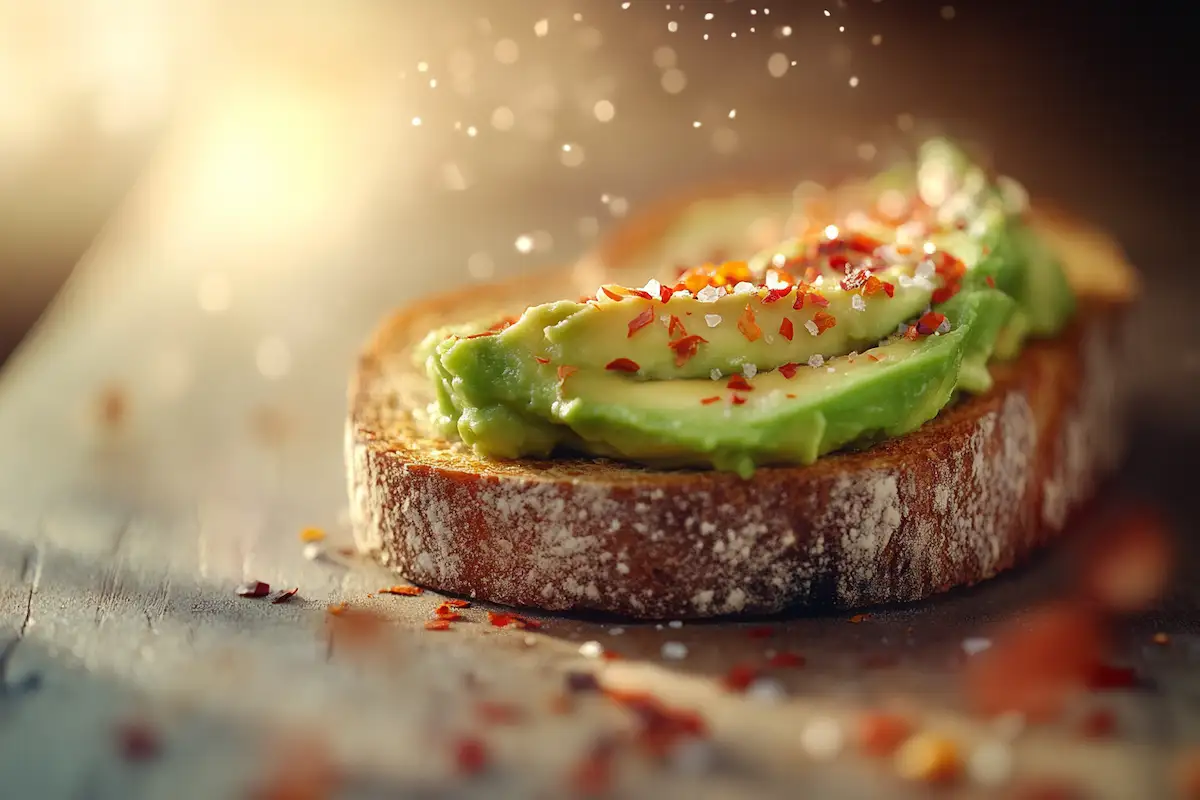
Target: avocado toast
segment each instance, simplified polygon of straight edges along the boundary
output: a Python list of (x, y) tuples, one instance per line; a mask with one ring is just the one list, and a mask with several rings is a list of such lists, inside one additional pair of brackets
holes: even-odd
[[(400, 314), (382, 329), (363, 357), (352, 387), (347, 439), (352, 514), (359, 545), (415, 580), (435, 588), (519, 606), (607, 611), (642, 617), (699, 617), (806, 605), (847, 607), (913, 599), (985, 578), (1013, 564), (1060, 529), (1120, 454), (1120, 422), (1114, 387), (1121, 309), (1135, 294), (1132, 272), (1104, 239), (1073, 223), (1031, 214), (1015, 185), (991, 178), (950, 142), (934, 140), (913, 161), (868, 181), (798, 198), (765, 194), (754, 214), (778, 217), (779, 242), (752, 253), (742, 225), (718, 243), (746, 258), (670, 269), (659, 243), (713, 235), (690, 209), (666, 211), (613, 240), (600, 273), (593, 266), (436, 298)], [(754, 200), (731, 198), (743, 214)], [(659, 260), (648, 281), (647, 259)]]

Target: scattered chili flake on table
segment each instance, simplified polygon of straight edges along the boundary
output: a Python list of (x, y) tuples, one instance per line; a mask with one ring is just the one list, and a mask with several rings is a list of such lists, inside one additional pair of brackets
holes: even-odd
[(806, 659), (801, 655), (787, 651), (782, 651), (771, 656), (767, 664), (773, 668), (796, 668), (803, 667), (806, 663)]
[(424, 590), (420, 587), (408, 585), (395, 585), (390, 587), (381, 588), (377, 593), (384, 594), (388, 594), (402, 596), (417, 596), (423, 594)]
[(757, 626), (746, 629), (747, 636), (752, 639), (765, 639), (773, 637), (776, 632), (774, 628), (767, 626)]
[(628, 331), (627, 338), (631, 338), (634, 334), (654, 321), (654, 310), (651, 308), (646, 308), (628, 323)]
[(856, 624), (861, 623), (870, 619), (872, 614), (866, 613), (859, 613), (853, 615), (849, 618), (849, 622)]
[(1155, 644), (1164, 645), (1169, 644), (1170, 640), (1169, 635), (1164, 632), (1158, 632), (1153, 635), (1152, 639)]
[(314, 543), (323, 541), (326, 537), (326, 533), (322, 528), (310, 527), (301, 530), (299, 537), (302, 542), (309, 543)]
[(289, 602), (298, 592), (298, 586), (291, 589), (279, 592), (271, 601), (272, 604), (280, 604)]
[(451, 622), (463, 620), (463, 616), (456, 611), (451, 607), (444, 604), (434, 608), (434, 617), (438, 620), (443, 620)]
[(443, 631), (450, 630), (451, 626), (451, 622), (449, 620), (441, 619), (432, 619), (424, 621), (424, 629), (428, 631)]
[(1150, 508), (1132, 507), (1123, 510), (1107, 523), (1083, 558), (1083, 577), (1084, 589), (1090, 597), (1110, 610), (1122, 613), (1142, 611), (1158, 600), (1169, 577), (1172, 555), (1167, 525), (1159, 512)]
[(470, 601), (463, 599), (452, 598), (443, 600), (442, 605), (457, 608), (465, 608), (471, 605)]
[(618, 371), (630, 373), (635, 373), (639, 371), (640, 367), (636, 362), (626, 358), (618, 358), (611, 361), (606, 365), (605, 370)]
[(689, 738), (702, 738), (707, 736), (707, 728), (701, 717), (694, 712), (670, 708), (648, 693), (610, 690), (606, 693), (613, 701), (631, 711), (639, 723), (637, 742), (652, 758), (664, 758), (683, 740)]
[(755, 314), (750, 304), (747, 304), (737, 323), (738, 329), (748, 341), (753, 342), (762, 337), (762, 331), (760, 327), (756, 322)]
[(481, 773), (488, 767), (488, 754), (486, 746), (481, 739), (474, 737), (461, 737), (454, 743), (454, 759), (457, 770), (463, 774), (472, 776)]
[(487, 614), (488, 621), (495, 627), (505, 628), (510, 626), (516, 629), (529, 629), (533, 630), (541, 627), (541, 623), (535, 620), (530, 619), (517, 614), (488, 611)]
[(235, 593), (241, 597), (260, 598), (265, 596), (270, 593), (270, 585), (261, 581), (250, 581), (240, 585), (235, 589)]
[(733, 665), (726, 673), (722, 680), (722, 685), (728, 690), (734, 692), (744, 692), (759, 676), (759, 669), (748, 665)]
[(129, 720), (119, 724), (116, 728), (117, 745), (121, 756), (125, 761), (136, 762), (146, 761), (157, 757), (161, 751), (161, 740), (158, 733), (148, 722), (141, 720)]
[(914, 729), (912, 723), (904, 717), (897, 714), (884, 712), (868, 712), (860, 719), (858, 729), (858, 739), (860, 746), (867, 755), (879, 757), (889, 756), (912, 735)]

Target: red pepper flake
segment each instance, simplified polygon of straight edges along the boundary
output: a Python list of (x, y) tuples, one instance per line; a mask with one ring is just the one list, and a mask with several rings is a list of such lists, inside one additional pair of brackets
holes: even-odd
[(996, 283), (994, 277), (989, 275), (985, 280), (988, 287), (995, 289), (996, 287)]
[(794, 325), (790, 318), (784, 317), (781, 322), (779, 330), (779, 334), (788, 341), (792, 341), (794, 336)]
[(518, 614), (487, 611), (488, 622), (495, 627), (505, 628), (510, 626), (516, 629), (529, 629), (533, 630), (541, 627), (541, 623), (535, 620), (529, 619)]
[(447, 606), (455, 608), (465, 608), (470, 606), (470, 601), (463, 599), (450, 598), (452, 599), (447, 599), (442, 602), (442, 606)]
[(450, 622), (461, 621), (464, 617), (452, 608), (443, 604), (435, 608), (434, 613), (435, 618), (439, 620), (444, 620)]
[(606, 370), (630, 373), (635, 373), (641, 368), (638, 364), (630, 359), (626, 358), (617, 358), (607, 364), (605, 368)]
[(846, 268), (850, 266), (850, 259), (844, 255), (839, 254), (830, 256), (829, 260), (829, 264), (832, 269), (837, 270), (845, 271)]
[(668, 336), (673, 338), (677, 331), (683, 336), (687, 336), (687, 333), (683, 323), (679, 317), (675, 315), (671, 315), (669, 319), (668, 330)]
[(904, 335), (904, 338), (909, 341), (916, 341), (918, 337), (918, 325), (909, 325)]
[(422, 594), (424, 590), (420, 587), (408, 585), (394, 585), (390, 587), (381, 588), (378, 592), (380, 594), (389, 594), (403, 596), (418, 596)]
[(844, 291), (850, 292), (864, 287), (871, 276), (867, 270), (860, 269), (852, 273), (838, 283)]
[(671, 286), (660, 284), (659, 297), (662, 304), (667, 304), (671, 298), (674, 290)]
[(347, 612), (348, 606), (344, 601), (340, 603), (332, 604), (327, 607), (327, 613), (333, 616), (339, 616)]
[(868, 756), (883, 757), (889, 756), (913, 734), (913, 725), (905, 718), (896, 714), (881, 712), (869, 712), (859, 721), (858, 740), (861, 748)]
[(836, 318), (824, 311), (817, 311), (814, 315), (812, 319), (818, 330), (818, 336), (829, 329), (836, 326)]
[(544, 365), (550, 363), (550, 359), (538, 356), (535, 356), (534, 359), (537, 363)]
[(681, 367), (691, 358), (695, 355), (701, 343), (707, 343), (707, 340), (698, 335), (689, 335), (668, 343), (669, 347), (675, 352), (675, 367)]
[(877, 362), (881, 360), (879, 357), (872, 353), (868, 353), (867, 355), (868, 359), (874, 362)]
[(798, 668), (803, 667), (806, 663), (806, 659), (801, 655), (787, 651), (781, 651), (772, 656), (768, 661), (769, 666), (773, 668)]
[(446, 631), (451, 629), (451, 621), (443, 619), (432, 619), (424, 621), (424, 629), (428, 631)]
[(601, 287), (601, 291), (610, 299), (616, 302), (621, 302), (625, 297), (612, 291), (606, 287)]
[(795, 363), (788, 363), (780, 366), (778, 369), (779, 373), (783, 375), (785, 379), (789, 380), (795, 377), (799, 368), (799, 365)]
[(323, 541), (326, 537), (325, 531), (319, 528), (313, 527), (309, 527), (302, 530), (299, 535), (300, 540), (305, 543), (315, 543)]
[(1170, 642), (1170, 638), (1168, 634), (1164, 632), (1158, 632), (1153, 635), (1152, 640), (1156, 644), (1166, 646)]
[(1089, 597), (1107, 609), (1121, 613), (1132, 613), (1144, 610), (1155, 603), (1161, 595), (1169, 576), (1173, 557), (1169, 531), (1163, 517), (1155, 510), (1139, 507), (1129, 507), (1118, 511), (1105, 525), (1082, 560), (1084, 590)]
[(636, 332), (650, 324), (654, 319), (654, 312), (652, 308), (646, 308), (628, 323), (628, 331), (627, 338), (632, 337)]
[(786, 398), (791, 399), (796, 399), (797, 395), (791, 393), (787, 393), (789, 394), (786, 394)]
[(723, 686), (728, 690), (734, 692), (744, 692), (759, 676), (759, 670), (753, 666), (745, 665), (734, 665), (725, 675), (722, 680)]
[(746, 632), (749, 638), (757, 640), (767, 639), (773, 637), (776, 633), (775, 629), (768, 626), (757, 626), (749, 628)]
[(1095, 671), (1105, 640), (1098, 612), (1090, 606), (1080, 603), (1063, 602), (1037, 609), (1008, 622), (992, 636), (993, 646), (973, 657), (966, 663), (964, 679), (969, 700), (980, 713), (993, 715), (1011, 711), (1023, 714), (1032, 721), (1050, 720), (1058, 715), (1068, 697), (1084, 686)]
[(864, 284), (861, 292), (863, 296), (871, 296), (883, 291), (889, 298), (894, 296), (895, 288), (890, 282), (884, 281), (874, 275), (870, 275)]
[(720, 396), (712, 396), (710, 397), (702, 398), (699, 402), (703, 405), (709, 405), (720, 401)]
[(726, 388), (736, 391), (752, 391), (754, 388), (742, 374), (734, 374), (726, 384)]
[(738, 328), (748, 341), (753, 342), (760, 338), (762, 334), (762, 330), (755, 321), (755, 314), (749, 303), (747, 304), (737, 323)]
[(888, 298), (893, 298), (895, 293), (895, 285), (887, 281), (881, 281), (884, 291)]
[(578, 368), (574, 366), (564, 365), (560, 365), (557, 369), (557, 378), (560, 382), (565, 381), (565, 379), (578, 372)]
[(275, 596), (271, 601), (272, 604), (281, 604), (290, 601), (298, 592), (298, 586), (289, 590), (282, 591)]
[(648, 300), (653, 300), (654, 298), (651, 294), (644, 290), (640, 289), (627, 289), (630, 295)]
[(793, 288), (789, 286), (787, 287), (769, 289), (766, 295), (762, 298), (762, 302), (764, 305), (776, 302), (790, 293)]
[(961, 287), (958, 283), (953, 285), (939, 288), (933, 291), (931, 295), (931, 302), (934, 304), (939, 304), (947, 301), (957, 294)]
[(849, 622), (854, 624), (858, 624), (868, 620), (871, 618), (871, 614), (867, 613), (859, 613), (853, 615), (849, 618)]
[(1120, 667), (1101, 663), (1097, 663), (1092, 668), (1087, 678), (1087, 687), (1094, 691), (1109, 691), (1136, 688), (1139, 683), (1138, 676), (1134, 668)]
[(928, 336), (936, 332), (945, 320), (945, 315), (936, 312), (930, 311), (922, 315), (916, 323), (916, 327), (919, 334)]
[(457, 769), (461, 774), (473, 776), (481, 773), (487, 768), (489, 759), (486, 747), (482, 740), (475, 737), (464, 737), (457, 740), (454, 745), (454, 760)]
[(261, 581), (249, 581), (238, 586), (235, 590), (236, 595), (243, 597), (258, 598), (263, 597), (270, 593), (270, 585)]
[(1104, 739), (1109, 738), (1116, 732), (1116, 717), (1110, 709), (1093, 709), (1080, 720), (1079, 732), (1082, 737), (1089, 739)]
[(519, 708), (511, 704), (492, 701), (480, 701), (476, 706), (476, 714), (485, 724), (506, 725), (516, 723), (520, 721), (522, 714)]
[(140, 720), (131, 720), (120, 723), (116, 728), (117, 745), (121, 756), (126, 762), (143, 762), (157, 757), (161, 751), (161, 740), (156, 730), (147, 722)]
[(747, 398), (741, 395), (735, 394), (732, 398), (732, 405), (738, 406), (743, 405), (747, 402)]

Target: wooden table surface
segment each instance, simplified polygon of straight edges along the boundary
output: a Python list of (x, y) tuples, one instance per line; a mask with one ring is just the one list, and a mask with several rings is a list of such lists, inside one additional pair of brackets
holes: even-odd
[[(649, 626), (553, 617), (536, 632), (494, 628), (477, 605), (451, 633), (427, 633), (422, 626), (438, 597), (367, 596), (398, 579), (338, 549), (349, 544), (341, 447), (346, 369), (361, 340), (388, 308), (445, 280), (466, 280), (465, 261), (439, 252), (468, 218), (501, 239), (511, 221), (489, 222), (485, 215), (449, 218), (436, 203), (407, 209), (385, 238), (320, 240), (293, 230), (289, 242), (209, 241), (199, 215), (162, 207), (162, 189), (149, 180), (110, 226), (59, 301), (0, 377), (0, 762), (0, 796), (7, 798), (240, 798), (282, 774), (316, 775), (329, 763), (343, 776), (332, 797), (563, 797), (572, 770), (597, 741), (631, 727), (631, 716), (597, 697), (581, 696), (570, 714), (551, 711), (567, 670), (594, 670), (607, 686), (648, 689), (668, 703), (701, 712), (713, 734), (659, 765), (628, 753), (617, 760), (618, 797), (920, 797), (925, 791), (848, 748), (827, 760), (813, 756), (863, 709), (896, 706), (994, 766), (1012, 755), (1016, 779), (1062, 778), (1094, 798), (1163, 797), (1174, 748), (1198, 740), (1196, 557), (1185, 548), (1175, 586), (1161, 610), (1125, 625), (1113, 662), (1136, 666), (1145, 688), (1087, 696), (1061, 724), (1017, 731), (970, 717), (959, 689), (965, 639), (988, 635), (991, 624), (1062, 590), (1074, 550), (1068, 543), (1030, 566), (981, 586), (911, 607), (880, 609), (856, 625), (843, 615), (772, 620), (773, 638), (752, 638), (750, 622)], [(1139, 365), (1138, 431), (1130, 464), (1110, 495), (1141, 491), (1186, 504), (1195, 449), (1189, 419), (1174, 418), (1196, 384), (1196, 363)], [(1143, 350), (1190, 329), (1183, 299), (1155, 288), (1137, 330)], [(328, 606), (342, 602), (382, 614), (391, 622), (368, 649), (330, 633)], [(763, 664), (774, 650), (802, 653), (806, 667), (777, 670), (749, 696), (726, 692), (720, 680), (735, 664)], [(465, 735), (484, 739), (494, 765), (476, 778), (459, 774), (453, 750)], [(1116, 737), (1089, 741), (1076, 732), (1080, 713), (1108, 707), (1118, 716)], [(237, 597), (233, 588), (249, 578), (300, 591), (288, 604)], [(516, 704), (522, 718), (508, 725), (481, 722), (477, 705), (484, 699)], [(319, 558), (308, 558), (298, 532), (313, 525), (328, 531)], [(549, 203), (536, 211), (551, 231), (572, 227), (567, 212)], [(948, 796), (1011, 796), (969, 778)], [(587, 658), (579, 648), (592, 640), (623, 656), (618, 661)], [(138, 730), (152, 731), (158, 752), (139, 747)], [(1158, 630), (1170, 634), (1168, 646), (1151, 643)]]

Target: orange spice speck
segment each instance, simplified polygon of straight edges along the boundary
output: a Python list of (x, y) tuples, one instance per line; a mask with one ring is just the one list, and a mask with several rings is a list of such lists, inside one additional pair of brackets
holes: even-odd
[(324, 530), (314, 527), (310, 527), (302, 530), (299, 535), (302, 542), (309, 543), (321, 542), (325, 539), (326, 535)]

